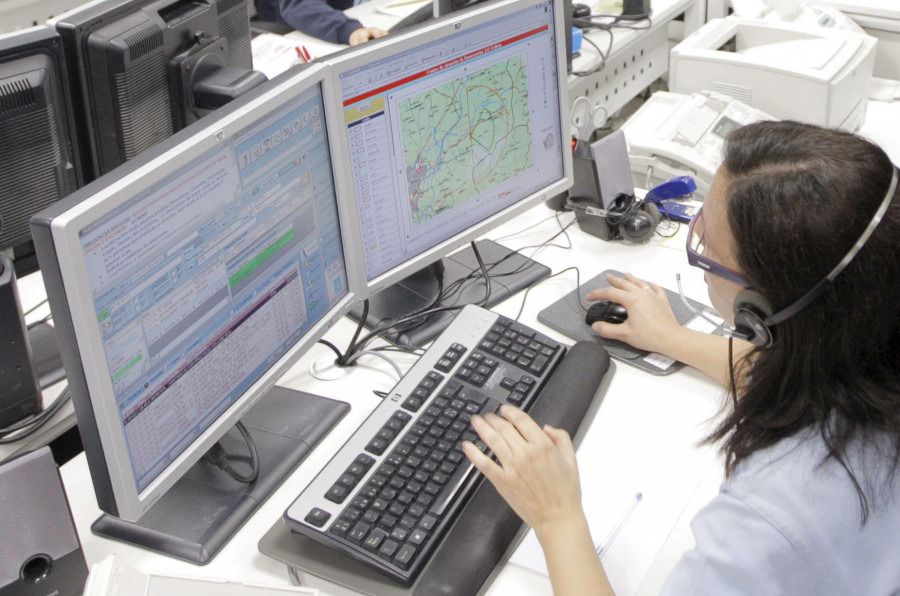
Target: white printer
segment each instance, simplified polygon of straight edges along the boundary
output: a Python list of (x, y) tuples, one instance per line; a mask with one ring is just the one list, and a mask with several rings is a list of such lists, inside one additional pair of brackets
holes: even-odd
[(687, 94), (703, 90), (711, 90), (740, 100), (777, 118), (790, 119), (855, 131), (864, 120), (867, 101), (866, 87), (872, 77), (877, 39), (871, 36), (838, 28), (813, 27), (805, 24), (729, 17), (710, 21), (671, 50), (669, 87), (672, 92)]
[(707, 194), (714, 175), (722, 161), (725, 137), (736, 128), (761, 120), (773, 120), (771, 116), (730, 97), (709, 91), (698, 92), (688, 95), (661, 91), (655, 93), (621, 126), (628, 148), (630, 166), (635, 184), (649, 189), (664, 181), (680, 176), (693, 176), (697, 186), (692, 200), (702, 200)]
[(900, 80), (900, 2), (896, 0), (806, 0), (812, 7), (821, 7), (837, 9), (863, 28), (867, 33), (879, 39), (874, 72), (875, 77)]

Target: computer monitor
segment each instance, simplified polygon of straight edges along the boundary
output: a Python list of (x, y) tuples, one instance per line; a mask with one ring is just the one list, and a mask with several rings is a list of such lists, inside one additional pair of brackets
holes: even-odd
[[(350, 288), (332, 171), (332, 158), (322, 90), (326, 69), (316, 66), (284, 75), (87, 186), (34, 218), (32, 227), (51, 306), (59, 332), (79, 429), (100, 508), (109, 514), (94, 524), (94, 531), (196, 562), (206, 562), (346, 410), (346, 403), (301, 395), (273, 384), (357, 299)], [(232, 429), (240, 420), (249, 430), (258, 451), (259, 479), (242, 484), (200, 458), (219, 440), (234, 459), (249, 453), (242, 437)]]
[(0, 252), (0, 355), (0, 427), (6, 428), (40, 412), (43, 403), (41, 389), (62, 378), (62, 368), (53, 328), (44, 321), (26, 325), (18, 295), (17, 278), (36, 271), (38, 266), (29, 228), (31, 216), (75, 190), (83, 181), (79, 157), (75, 148), (75, 135), (68, 82), (66, 78), (61, 38), (49, 27), (35, 27), (0, 35)]
[(36, 27), (0, 35), (0, 219), (0, 248), (13, 259), (16, 273), (19, 277), (37, 270), (37, 262), (29, 230), (30, 217), (45, 207), (72, 192), (83, 183), (79, 156), (75, 148), (76, 142), (68, 81), (66, 77), (62, 43), (59, 35), (49, 27)]
[[(352, 264), (366, 281), (371, 298), (368, 323), (397, 318), (430, 303), (435, 290), (427, 281), (416, 287), (420, 271), (513, 216), (565, 190), (570, 185), (572, 166), (566, 107), (567, 95), (562, 3), (549, 0), (515, 0), (488, 3), (371, 44), (362, 51), (343, 53), (328, 60), (338, 101), (329, 106), (342, 129), (336, 136), (339, 154), (348, 171), (339, 180), (339, 192), (349, 200), (348, 214), (358, 255)], [(493, 244), (483, 261), (488, 264), (507, 258), (495, 272), (503, 275), (490, 293), (494, 302), (550, 273), (545, 267), (523, 263), (524, 258)], [(444, 261), (444, 287), (455, 274), (466, 277), (480, 266), (469, 255)], [(463, 299), (477, 302), (487, 294), (482, 280), (470, 286)], [(442, 317), (442, 322), (424, 335), (409, 335), (409, 344), (430, 338), (453, 317)], [(526, 276), (518, 286), (512, 273)]]
[(83, 152), (90, 157), (93, 176), (102, 175), (189, 124), (266, 80), (265, 75), (252, 70), (251, 36), (249, 21), (249, 0), (96, 0), (49, 21), (62, 36), (65, 43), (71, 87), (77, 91), (76, 107), (84, 129)]

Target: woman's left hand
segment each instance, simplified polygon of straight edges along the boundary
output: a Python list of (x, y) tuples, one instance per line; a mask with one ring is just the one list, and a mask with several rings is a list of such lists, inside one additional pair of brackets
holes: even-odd
[(581, 505), (581, 492), (574, 448), (567, 432), (548, 426), (541, 427), (527, 414), (515, 407), (505, 405), (500, 408), (500, 415), (472, 416), (472, 427), (497, 458), (497, 463), (466, 441), (462, 446), (466, 455), (497, 489), (499, 493), (525, 522), (533, 527), (539, 536), (547, 529), (575, 517), (583, 516)]

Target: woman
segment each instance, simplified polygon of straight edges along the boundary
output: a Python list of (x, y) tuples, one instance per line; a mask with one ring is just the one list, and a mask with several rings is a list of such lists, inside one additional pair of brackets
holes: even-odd
[[(697, 545), (676, 565), (663, 590), (663, 594), (895, 594), (900, 588), (900, 477), (900, 313), (900, 201), (894, 165), (880, 148), (850, 134), (792, 122), (762, 122), (742, 128), (728, 138), (724, 160), (692, 230), (691, 263), (703, 265), (711, 302), (725, 319), (758, 344), (768, 343), (746, 325), (749, 310), (772, 336), (768, 346), (736, 341), (730, 354), (730, 340), (698, 334), (678, 327), (661, 290), (633, 277), (610, 280), (614, 287), (594, 291), (589, 298), (619, 301), (630, 313), (622, 325), (596, 324), (597, 333), (688, 362), (729, 387), (734, 404), (708, 441), (719, 441), (725, 456), (726, 479), (718, 495), (691, 522)], [(500, 415), (472, 419), (473, 427), (498, 458), (496, 463), (467, 444), (464, 451), (536, 533), (543, 546), (556, 595), (613, 594), (592, 543), (582, 508), (574, 450), (566, 432), (537, 426), (525, 413), (505, 405)]]

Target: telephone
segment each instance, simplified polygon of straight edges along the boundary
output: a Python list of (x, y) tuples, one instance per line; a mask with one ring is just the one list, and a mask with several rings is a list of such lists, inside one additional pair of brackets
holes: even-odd
[(706, 196), (715, 173), (721, 163), (725, 137), (735, 128), (761, 120), (773, 120), (771, 116), (728, 96), (708, 91), (697, 92), (689, 95), (661, 91), (653, 94), (622, 126), (627, 142), (632, 173), (636, 185), (645, 188), (652, 188), (670, 179), (682, 176), (691, 176), (698, 186), (693, 198), (701, 200)]

